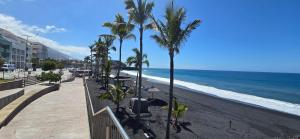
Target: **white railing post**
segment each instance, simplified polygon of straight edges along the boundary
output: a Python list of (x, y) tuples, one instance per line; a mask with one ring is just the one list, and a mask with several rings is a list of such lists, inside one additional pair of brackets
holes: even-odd
[(106, 139), (110, 139), (110, 127), (108, 126), (106, 126)]

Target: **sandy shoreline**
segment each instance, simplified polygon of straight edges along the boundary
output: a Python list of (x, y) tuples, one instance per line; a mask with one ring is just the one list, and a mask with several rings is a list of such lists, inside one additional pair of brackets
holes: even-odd
[[(188, 138), (192, 139), (197, 138), (224, 138), (222, 139), (231, 138), (290, 138), (300, 136), (300, 117), (284, 113), (266, 109), (247, 105), (199, 93), (189, 90), (176, 87), (174, 89), (174, 94), (180, 102), (188, 105), (189, 109), (188, 111), (181, 120), (189, 124), (178, 133), (173, 129), (171, 130), (172, 138)], [(144, 121), (150, 125), (153, 133), (155, 134), (156, 138), (163, 138), (165, 130), (167, 111), (162, 109), (161, 106), (151, 106), (150, 109), (152, 116), (148, 118), (144, 118)], [(153, 97), (167, 102), (168, 98), (168, 85), (150, 81), (144, 78), (143, 82), (144, 88), (148, 88), (154, 86), (160, 90), (160, 92), (155, 93)], [(121, 123), (124, 127), (131, 138), (143, 138), (143, 129), (132, 127), (130, 117), (124, 117), (120, 119)], [(94, 108), (98, 110), (105, 105), (109, 105), (113, 108), (115, 107), (112, 103), (106, 100), (105, 101), (94, 98), (95, 105)], [(123, 107), (128, 107), (129, 98), (128, 98), (121, 103)], [(143, 90), (143, 97), (147, 98), (151, 97), (151, 94)], [(91, 87), (92, 92), (96, 92), (97, 90)]]
[[(245, 104), (268, 109), (281, 112), (290, 114), (298, 116), (300, 116), (300, 104), (297, 104), (289, 102), (268, 98), (260, 97), (255, 95), (251, 95), (246, 93), (242, 93), (224, 89), (222, 89), (207, 85), (203, 85), (192, 82), (174, 79), (174, 86), (200, 93), (207, 95), (214, 96), (220, 98)], [(144, 78), (154, 82), (163, 83), (161, 84), (169, 85), (169, 79), (164, 77), (145, 75), (143, 75)], [(132, 71), (122, 71), (123, 73), (128, 74), (136, 77), (136, 73)]]

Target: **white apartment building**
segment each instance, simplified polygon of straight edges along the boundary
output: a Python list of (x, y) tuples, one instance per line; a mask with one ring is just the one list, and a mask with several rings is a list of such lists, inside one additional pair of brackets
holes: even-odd
[(25, 58), (26, 60), (26, 66), (29, 68), (31, 68), (31, 64), (32, 50), (31, 46), (29, 45), (26, 46), (26, 40), (22, 39), (23, 38), (14, 39), (6, 37), (2, 37), (11, 42), (10, 53), (10, 54), (9, 58), (8, 63), (13, 64), (15, 64), (17, 68), (25, 68)]
[(44, 60), (50, 58), (50, 59), (63, 60), (69, 59), (69, 56), (56, 50), (46, 46), (44, 44), (37, 42), (31, 42), (30, 40), (26, 40), (20, 37), (19, 37), (12, 33), (6, 30), (0, 28), (0, 56), (4, 57), (6, 61), (6, 63), (15, 64), (16, 67), (21, 69), (25, 68), (25, 62), (27, 68), (32, 68), (32, 58), (37, 58), (40, 60)]
[(24, 39), (15, 35), (12, 33), (4, 29), (0, 28), (0, 35), (3, 40), (5, 40), (9, 42), (9, 50), (5, 49), (5, 53), (3, 52), (1, 53), (5, 54), (6, 62), (6, 63), (15, 64), (16, 67), (21, 69), (25, 68), (25, 59), (26, 61), (26, 67), (31, 68), (32, 64), (31, 63), (32, 53), (32, 49), (28, 42)]
[(32, 49), (32, 58), (36, 58), (40, 60), (40, 61), (44, 60), (48, 58), (48, 50), (47, 46), (44, 45), (38, 42), (33, 42), (31, 43)]

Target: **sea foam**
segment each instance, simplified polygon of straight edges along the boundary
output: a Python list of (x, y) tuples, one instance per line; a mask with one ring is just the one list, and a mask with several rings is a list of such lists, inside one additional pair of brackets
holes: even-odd
[[(268, 109), (274, 110), (295, 115), (300, 116), (300, 105), (273, 99), (266, 98), (235, 92), (227, 90), (224, 90), (209, 86), (202, 85), (194, 83), (178, 80), (174, 80), (174, 84), (179, 87), (187, 88), (198, 92), (217, 97), (229, 100), (231, 100), (243, 103), (250, 105), (261, 107)], [(149, 79), (165, 84), (169, 84), (169, 79), (160, 77), (145, 75), (143, 73), (143, 77)], [(136, 76), (136, 72), (134, 71), (122, 71), (123, 73), (131, 75)]]

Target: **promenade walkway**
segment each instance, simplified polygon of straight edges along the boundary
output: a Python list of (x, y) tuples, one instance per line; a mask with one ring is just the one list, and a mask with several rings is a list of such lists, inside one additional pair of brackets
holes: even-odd
[(22, 110), (7, 126), (3, 127), (0, 131), (0, 138), (7, 139), (73, 139), (85, 139), (89, 138), (89, 129), (84, 90), (82, 79), (75, 79), (75, 81), (61, 84), (61, 88), (57, 91), (52, 92), (36, 100)]

